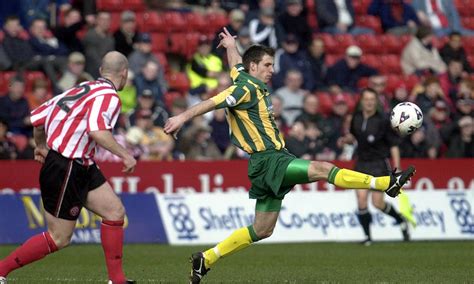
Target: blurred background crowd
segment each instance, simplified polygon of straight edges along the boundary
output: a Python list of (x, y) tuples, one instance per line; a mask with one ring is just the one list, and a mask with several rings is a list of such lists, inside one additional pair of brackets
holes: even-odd
[[(82, 82), (97, 78), (101, 57), (110, 50), (120, 51), (128, 57), (130, 64), (128, 84), (119, 94), (122, 101), (122, 112), (114, 133), (120, 143), (141, 160), (206, 160), (247, 158), (246, 154), (231, 145), (224, 110), (218, 110), (190, 122), (181, 130), (177, 141), (165, 134), (162, 128), (167, 118), (182, 112), (188, 107), (217, 94), (231, 85), (224, 49), (216, 49), (218, 42), (217, 34), (224, 26), (237, 37), (238, 49), (242, 52), (252, 44), (264, 44), (276, 49), (274, 75), (271, 85), (274, 116), (285, 138), (289, 151), (302, 158), (330, 160), (352, 158), (353, 148), (337, 142), (348, 132), (352, 114), (359, 109), (358, 102), (360, 91), (367, 86), (377, 91), (379, 99), (379, 111), (388, 113), (393, 106), (402, 101), (412, 101), (419, 105), (426, 117), (423, 126), (412, 135), (403, 139), (400, 147), (402, 157), (434, 159), (440, 157), (474, 157), (474, 75), (474, 6), (471, 0), (177, 0), (22, 0), (24, 1), (0, 1), (0, 159), (32, 159), (34, 145), (29, 117), (30, 111), (48, 99)], [(97, 161), (116, 161), (116, 157), (99, 149)]]

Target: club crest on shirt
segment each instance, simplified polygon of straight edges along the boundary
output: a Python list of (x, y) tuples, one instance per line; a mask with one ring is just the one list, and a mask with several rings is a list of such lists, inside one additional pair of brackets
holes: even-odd
[(231, 96), (226, 97), (226, 101), (229, 106), (235, 106), (237, 103), (236, 99), (234, 97), (230, 95)]

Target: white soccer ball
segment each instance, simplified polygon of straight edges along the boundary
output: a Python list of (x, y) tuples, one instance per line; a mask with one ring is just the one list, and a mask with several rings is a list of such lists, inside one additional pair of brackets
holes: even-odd
[(420, 108), (416, 104), (409, 102), (403, 102), (396, 105), (392, 110), (390, 118), (392, 128), (398, 133), (402, 136), (409, 135), (418, 129), (422, 125), (423, 121), (423, 114)]

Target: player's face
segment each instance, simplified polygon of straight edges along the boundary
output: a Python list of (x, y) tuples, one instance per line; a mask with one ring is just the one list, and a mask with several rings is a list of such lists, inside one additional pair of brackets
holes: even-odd
[(271, 79), (274, 71), (273, 64), (273, 57), (269, 56), (270, 55), (265, 54), (262, 59), (258, 64), (252, 63), (251, 64), (251, 75), (255, 77), (265, 83), (268, 83)]
[(375, 94), (371, 92), (364, 92), (362, 96), (361, 102), (363, 111), (368, 112), (370, 113), (375, 111), (377, 106), (377, 99), (376, 94)]

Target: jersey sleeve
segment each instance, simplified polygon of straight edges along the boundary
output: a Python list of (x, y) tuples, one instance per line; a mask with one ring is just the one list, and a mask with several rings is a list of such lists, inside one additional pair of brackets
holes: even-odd
[(88, 131), (109, 130), (114, 127), (120, 113), (121, 105), (120, 100), (117, 95), (103, 95), (95, 98), (90, 109), (88, 120)]
[(216, 104), (216, 109), (229, 107), (230, 108), (237, 106), (242, 103), (248, 101), (250, 98), (250, 92), (238, 86), (231, 86), (210, 99)]
[(230, 70), (230, 76), (233, 82), (236, 82), (239, 76), (240, 76), (240, 72), (241, 72), (245, 70), (243, 64), (241, 63), (237, 64)]
[(31, 124), (35, 127), (37, 127), (45, 124), (46, 120), (47, 117), (51, 109), (54, 105), (54, 99), (50, 99), (38, 107), (31, 111), (31, 115), (30, 118)]

